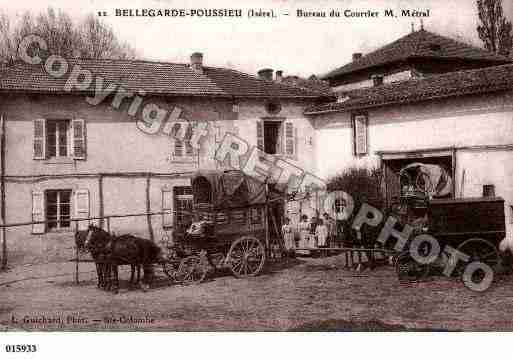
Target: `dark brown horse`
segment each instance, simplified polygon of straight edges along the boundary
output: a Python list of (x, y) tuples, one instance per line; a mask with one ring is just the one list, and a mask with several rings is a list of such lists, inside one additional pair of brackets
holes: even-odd
[[(86, 230), (75, 232), (75, 241), (78, 249), (82, 251), (89, 251), (95, 263), (97, 274), (97, 284), (98, 288), (109, 290), (110, 281), (107, 276), (110, 271), (105, 253), (108, 243), (111, 239), (107, 232), (97, 239), (94, 246), (86, 246), (86, 242), (89, 234), (93, 227), (92, 225)], [(132, 271), (136, 271), (134, 267)]]
[[(99, 287), (117, 292), (119, 287), (118, 268), (119, 265), (131, 265), (131, 276), (130, 283), (133, 284), (136, 269), (137, 271), (137, 283), (139, 283), (140, 273), (140, 267), (143, 267), (144, 274), (142, 287), (145, 291), (152, 282), (153, 276), (153, 263), (161, 262), (162, 258), (161, 249), (153, 242), (147, 239), (137, 237), (130, 235), (114, 236), (98, 227), (91, 225), (86, 232), (82, 246), (89, 250), (96, 264)], [(84, 232), (80, 236), (83, 241), (84, 236)]]

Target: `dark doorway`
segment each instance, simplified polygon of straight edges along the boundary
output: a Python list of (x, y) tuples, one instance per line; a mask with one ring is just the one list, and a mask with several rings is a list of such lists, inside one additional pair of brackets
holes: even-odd
[(279, 140), (280, 136), (281, 122), (269, 121), (264, 121), (264, 152), (270, 154), (275, 154), (279, 153)]
[[(442, 166), (452, 177), (454, 185), (455, 181), (453, 167), (453, 161), (452, 156), (420, 156), (416, 158), (410, 155), (408, 158), (403, 158), (383, 160), (384, 170), (385, 171), (386, 201), (387, 207), (393, 206), (395, 204), (399, 203), (399, 199), (401, 190), (399, 175), (400, 170), (411, 163), (418, 162), (426, 164), (434, 164)], [(454, 187), (451, 196), (454, 197)]]

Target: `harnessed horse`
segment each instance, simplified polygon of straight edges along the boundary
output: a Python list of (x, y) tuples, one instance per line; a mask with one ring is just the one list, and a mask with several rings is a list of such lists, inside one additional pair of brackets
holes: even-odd
[(119, 287), (118, 265), (131, 265), (131, 273), (130, 284), (133, 284), (136, 270), (137, 272), (137, 279), (136, 284), (138, 284), (140, 279), (140, 268), (143, 267), (144, 274), (142, 287), (144, 291), (149, 287), (153, 279), (153, 263), (160, 262), (163, 260), (160, 247), (150, 240), (130, 235), (115, 236), (94, 225), (90, 225), (86, 231), (77, 232), (76, 237), (77, 247), (89, 250), (95, 262), (98, 276), (98, 287), (108, 290), (118, 291)]

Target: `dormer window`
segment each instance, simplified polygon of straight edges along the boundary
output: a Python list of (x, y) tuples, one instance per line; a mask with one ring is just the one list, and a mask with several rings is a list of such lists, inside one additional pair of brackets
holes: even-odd
[(376, 75), (372, 75), (371, 78), (373, 81), (373, 86), (379, 86), (383, 84), (384, 77), (383, 75), (379, 75), (375, 74)]
[(438, 52), (441, 51), (441, 45), (436, 43), (432, 43), (429, 45), (429, 49), (434, 52)]

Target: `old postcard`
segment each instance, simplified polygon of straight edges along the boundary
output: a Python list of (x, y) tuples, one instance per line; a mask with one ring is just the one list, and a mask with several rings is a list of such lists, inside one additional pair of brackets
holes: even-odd
[[(0, 12), (0, 329), (5, 332), (327, 332), (512, 331), (513, 321), (513, 4), (510, 0), (422, 0), (228, 1), (101, 0), (59, 1), (4, 0)], [(37, 342), (6, 341), (1, 353), (24, 358), (38, 352)]]

